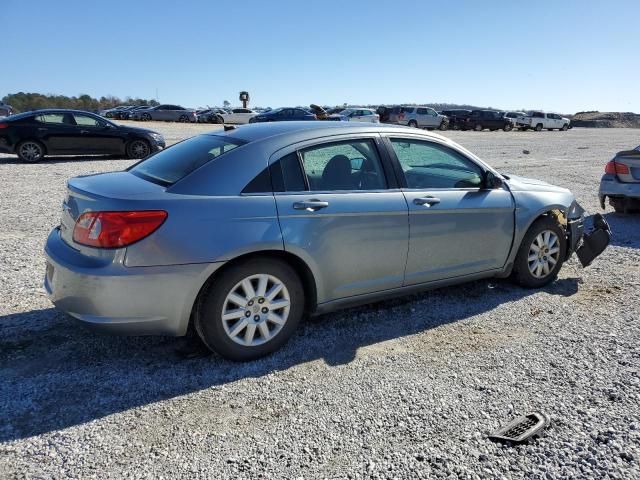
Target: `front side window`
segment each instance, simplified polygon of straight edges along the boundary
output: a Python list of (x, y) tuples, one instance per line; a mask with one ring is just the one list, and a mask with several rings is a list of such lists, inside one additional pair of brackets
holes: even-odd
[(437, 189), (480, 188), (482, 184), (483, 172), (475, 163), (454, 150), (439, 144), (417, 140), (401, 139), (391, 139), (392, 145), (405, 177), (408, 188), (419, 189)]
[(91, 116), (78, 114), (73, 114), (77, 125), (85, 127), (100, 127), (104, 126), (104, 122)]
[(211, 135), (200, 135), (174, 145), (155, 154), (130, 168), (130, 172), (153, 182), (165, 185), (171, 185), (207, 163), (245, 143), (236, 139)]
[(344, 142), (325, 144), (305, 149), (300, 152), (304, 172), (310, 191), (378, 190), (386, 188), (386, 182), (379, 157), (374, 142), (370, 140), (356, 140)]

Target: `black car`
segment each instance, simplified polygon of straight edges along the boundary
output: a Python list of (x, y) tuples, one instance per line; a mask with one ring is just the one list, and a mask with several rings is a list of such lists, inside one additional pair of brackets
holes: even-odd
[(446, 116), (449, 118), (449, 128), (452, 129), (457, 130), (465, 128), (465, 122), (466, 118), (468, 118), (472, 111), (465, 109), (452, 109), (448, 110), (444, 110), (439, 113)]
[(46, 155), (65, 155), (108, 154), (125, 155), (130, 158), (143, 158), (165, 146), (165, 141), (162, 135), (151, 130), (120, 125), (115, 124), (95, 114), (83, 111), (55, 109), (46, 109), (16, 114), (0, 120), (0, 152), (17, 154), (22, 161), (30, 163), (38, 162)]
[(470, 115), (466, 118), (464, 123), (460, 128), (467, 130), (472, 129), (477, 131), (481, 131), (485, 129), (493, 130), (502, 129), (505, 131), (509, 131), (513, 129), (513, 124), (510, 119), (504, 117), (503, 112), (501, 112), (490, 110), (473, 110)]
[(270, 111), (261, 113), (249, 119), (249, 123), (283, 121), (317, 120), (317, 116), (310, 112), (301, 108), (280, 108)]

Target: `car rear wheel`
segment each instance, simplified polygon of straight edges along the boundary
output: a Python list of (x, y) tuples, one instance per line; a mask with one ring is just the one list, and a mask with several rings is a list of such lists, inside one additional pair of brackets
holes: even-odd
[(187, 115), (181, 115), (178, 121), (182, 123), (186, 123), (189, 122), (189, 119)]
[(39, 142), (34, 140), (27, 140), (20, 142), (17, 146), (16, 151), (18, 156), (23, 162), (28, 163), (36, 163), (43, 159), (45, 153), (45, 149), (43, 145)]
[(300, 279), (293, 268), (280, 260), (264, 258), (251, 260), (231, 267), (213, 281), (201, 302), (195, 320), (196, 330), (206, 346), (226, 358), (236, 361), (247, 361), (256, 359), (269, 354), (283, 346), (294, 332), (303, 315), (305, 302), (304, 293)]
[(411, 120), (408, 122), (408, 126), (413, 128), (417, 128), (418, 126), (417, 121), (413, 120)]
[(620, 198), (609, 198), (609, 203), (616, 213), (626, 213), (626, 203), (624, 199)]
[(526, 234), (519, 248), (514, 265), (513, 279), (522, 286), (530, 288), (542, 287), (555, 279), (563, 263), (566, 253), (566, 238), (564, 230), (554, 217), (546, 216), (535, 221)]
[(150, 154), (151, 150), (149, 143), (145, 140), (141, 139), (134, 139), (128, 144), (127, 149), (127, 154), (128, 158), (133, 159), (139, 159), (146, 158)]
[(513, 128), (512, 124), (509, 123), (507, 124), (503, 127), (503, 129), (506, 133), (507, 132), (511, 131)]
[(146, 113), (144, 114), (142, 114), (140, 118), (144, 121), (150, 121), (151, 119), (151, 118), (150, 114)]
[(535, 128), (535, 131), (539, 131), (538, 132), (542, 130), (543, 128), (542, 124), (537, 124)]
[(475, 131), (480, 131), (484, 130), (484, 127), (480, 124), (476, 124), (474, 128)]

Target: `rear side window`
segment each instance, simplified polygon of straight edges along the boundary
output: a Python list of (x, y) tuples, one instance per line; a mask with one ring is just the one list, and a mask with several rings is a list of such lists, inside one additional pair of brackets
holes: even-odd
[(153, 182), (168, 186), (173, 184), (207, 163), (245, 143), (237, 139), (208, 135), (201, 135), (181, 142), (146, 159), (130, 168), (130, 172)]

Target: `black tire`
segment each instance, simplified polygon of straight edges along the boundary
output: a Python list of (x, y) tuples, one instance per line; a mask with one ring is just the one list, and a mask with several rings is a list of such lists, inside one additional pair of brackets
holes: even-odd
[(479, 123), (475, 125), (474, 128), (475, 131), (483, 131), (484, 129), (483, 125)]
[(36, 140), (29, 139), (21, 141), (17, 145), (15, 151), (18, 156), (22, 162), (27, 163), (37, 163), (43, 159), (46, 153), (46, 150), (43, 144)]
[(509, 123), (503, 127), (503, 129), (506, 133), (507, 132), (511, 131), (513, 129), (513, 125)]
[(217, 117), (216, 115), (215, 122), (217, 124), (224, 124), (224, 118), (222, 116), (218, 115)]
[(127, 157), (131, 159), (139, 159), (146, 158), (151, 152), (151, 147), (148, 141), (143, 139), (133, 139), (127, 144), (126, 151)]
[(418, 128), (418, 126), (417, 121), (413, 120), (411, 120), (408, 122), (408, 126), (414, 128)]
[[(556, 278), (566, 256), (566, 235), (563, 228), (553, 216), (544, 216), (534, 222), (525, 235), (519, 248), (514, 264), (512, 275), (512, 279), (521, 286), (528, 288), (539, 288), (548, 284)], [(542, 277), (537, 277), (530, 271), (529, 264), (529, 256), (530, 250), (534, 241), (538, 235), (546, 231), (551, 231), (557, 236), (559, 247), (558, 256), (555, 265), (551, 268), (547, 274)]]
[(448, 122), (442, 121), (439, 127), (440, 132), (441, 131), (445, 131), (447, 130), (449, 126)]
[(609, 203), (616, 213), (626, 213), (626, 202), (624, 199), (620, 198), (609, 198)]
[(561, 129), (563, 131), (567, 131), (568, 129), (568, 125), (566, 124), (564, 124)]
[[(194, 320), (196, 330), (202, 340), (208, 348), (226, 358), (235, 361), (247, 361), (254, 360), (267, 355), (282, 347), (289, 339), (296, 329), (303, 315), (305, 302), (304, 290), (299, 277), (293, 268), (283, 261), (269, 258), (257, 258), (232, 266), (224, 271), (224, 275), (219, 275), (203, 294)], [(237, 286), (241, 282), (251, 276), (261, 274), (269, 275), (275, 277), (282, 282), (288, 292), (290, 300), (289, 313), (284, 324), (274, 337), (264, 343), (253, 346), (242, 345), (233, 340), (226, 332), (222, 315), (226, 298)], [(255, 308), (252, 313), (248, 303), (244, 308), (249, 309), (249, 317), (255, 313)], [(239, 330), (246, 334), (246, 327)], [(238, 322), (245, 319), (239, 317)]]
[(141, 115), (140, 119), (144, 121), (150, 121), (151, 119), (151, 118), (150, 114), (146, 113), (145, 113)]
[(535, 131), (539, 132), (542, 131), (543, 127), (542, 124), (537, 124), (535, 128)]
[(189, 121), (189, 117), (188, 119), (187, 115), (181, 115), (178, 120), (178, 122), (183, 123), (188, 123)]
[(105, 117), (108, 118), (113, 118), (113, 113), (109, 113), (111, 112), (107, 113), (106, 113)]

